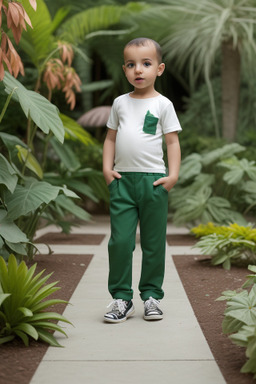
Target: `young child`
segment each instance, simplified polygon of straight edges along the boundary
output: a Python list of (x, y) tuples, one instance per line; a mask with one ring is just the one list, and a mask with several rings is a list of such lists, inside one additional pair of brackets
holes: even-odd
[[(157, 92), (154, 86), (157, 76), (161, 76), (165, 68), (161, 55), (161, 49), (158, 43), (148, 38), (138, 38), (129, 42), (124, 49), (124, 62), (123, 69), (128, 81), (134, 88), (133, 92), (119, 96), (114, 101), (107, 125), (108, 129), (103, 149), (103, 173), (110, 192), (110, 205), (111, 235), (108, 246), (109, 256), (109, 270), (108, 289), (114, 301), (110, 304), (111, 310), (103, 316), (105, 321), (114, 323), (123, 322), (134, 313), (132, 282), (132, 258), (135, 247), (136, 229), (139, 220), (142, 255), (142, 264), (139, 288), (141, 298), (144, 302), (144, 320), (159, 320), (163, 318), (163, 313), (159, 306), (159, 300), (163, 298), (164, 294), (162, 286), (164, 276), (166, 232), (168, 205), (168, 193), (177, 182), (180, 164), (180, 146), (177, 132), (182, 130), (171, 101)], [(163, 134), (166, 140), (168, 163), (168, 174), (167, 176), (163, 158), (162, 143)]]

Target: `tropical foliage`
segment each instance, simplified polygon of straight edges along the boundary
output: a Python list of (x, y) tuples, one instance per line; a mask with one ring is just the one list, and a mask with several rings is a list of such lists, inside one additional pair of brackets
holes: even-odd
[[(23, 257), (27, 255), (31, 258), (35, 251), (32, 242), (39, 220), (46, 211), (50, 203), (52, 203), (52, 209), (58, 212), (64, 207), (66, 213), (69, 209), (75, 215), (82, 219), (87, 220), (89, 216), (85, 211), (73, 204), (71, 199), (79, 197), (64, 185), (60, 186), (54, 186), (44, 180), (43, 169), (31, 150), (34, 149), (34, 138), (37, 130), (43, 131), (44, 135), (42, 141), (47, 149), (48, 141), (53, 135), (60, 144), (64, 141), (65, 130), (58, 113), (57, 108), (42, 96), (33, 91), (29, 91), (25, 88), (6, 71), (3, 82), (5, 86), (6, 93), (15, 98), (20, 104), (27, 118), (36, 125), (32, 129), (28, 130), (28, 145), (15, 136), (4, 132), (0, 132), (1, 146), (3, 149), (0, 159), (1, 163), (0, 174), (0, 190), (1, 198), (0, 213), (1, 217), (0, 238), (0, 246), (5, 257), (11, 252)], [(8, 97), (3, 110), (4, 112), (10, 101), (10, 97)], [(44, 141), (46, 135), (49, 139)], [(5, 115), (1, 113), (1, 119)], [(44, 164), (44, 158), (40, 159)]]
[(188, 156), (182, 161), (179, 180), (177, 184), (170, 193), (170, 208), (174, 222), (179, 225), (184, 224), (190, 226), (194, 226), (203, 223), (213, 222), (216, 224), (228, 224), (233, 221), (244, 226), (246, 222), (242, 214), (255, 210), (256, 197), (255, 193), (256, 171), (256, 166), (254, 161), (250, 162), (246, 159), (240, 159), (236, 156), (245, 149), (237, 143), (232, 143), (209, 152), (200, 154), (194, 153)]
[(255, 363), (256, 359), (256, 285), (256, 266), (249, 266), (248, 269), (254, 273), (249, 275), (247, 280), (244, 284), (242, 288), (245, 288), (252, 285), (250, 292), (246, 289), (242, 289), (235, 291), (226, 291), (222, 292), (222, 296), (216, 300), (220, 301), (224, 300), (227, 301), (226, 309), (224, 313), (224, 319), (222, 325), (222, 329), (225, 334), (229, 334), (229, 338), (238, 346), (246, 348), (246, 356), (247, 360), (240, 372), (254, 374), (254, 378), (256, 378), (256, 367)]
[(199, 76), (203, 74), (209, 90), (210, 102), (216, 129), (216, 135), (220, 136), (213, 91), (210, 79), (212, 70), (217, 59), (221, 57), (222, 91), (222, 120), (223, 137), (230, 141), (235, 141), (238, 115), (239, 98), (241, 71), (241, 63), (253, 69), (256, 52), (255, 39), (256, 29), (255, 20), (256, 10), (254, 0), (217, 0), (213, 2), (209, 0), (164, 0), (160, 3), (166, 5), (166, 17), (171, 13), (176, 15), (176, 19), (170, 26), (166, 33), (166, 37), (163, 41), (163, 48), (167, 55), (167, 59), (180, 70), (187, 68), (192, 85), (194, 85)]
[[(0, 6), (0, 26), (7, 21), (7, 26), (12, 32), (13, 37), (17, 45), (19, 43), (23, 30), (27, 28), (26, 23), (32, 28), (31, 22), (27, 13), (20, 2), (1, 1)], [(4, 75), (4, 63), (7, 67), (9, 72), (16, 77), (19, 72), (24, 75), (24, 68), (21, 60), (10, 39), (5, 31), (0, 27), (1, 41), (0, 70), (0, 79), (2, 82)], [(36, 0), (30, 0), (29, 2), (35, 11), (37, 7)], [(3, 16), (7, 17), (5, 20)]]
[(66, 301), (59, 299), (48, 299), (49, 296), (61, 288), (56, 287), (57, 282), (45, 284), (51, 276), (51, 274), (43, 276), (44, 271), (35, 274), (36, 265), (35, 263), (29, 270), (24, 261), (18, 265), (14, 255), (10, 255), (7, 266), (3, 258), (0, 256), (0, 344), (11, 341), (15, 338), (20, 338), (28, 347), (30, 338), (43, 341), (53, 346), (61, 346), (51, 331), (57, 331), (67, 336), (61, 326), (52, 321), (59, 321), (71, 324), (65, 317), (52, 311), (48, 312), (46, 310), (54, 305), (62, 303), (67, 305)]
[[(70, 220), (64, 220), (67, 212), (83, 220), (89, 220), (89, 215), (72, 200), (79, 197), (74, 191), (93, 200), (98, 201), (97, 196), (103, 199), (103, 193), (106, 189), (101, 172), (88, 168), (84, 168), (73, 150), (73, 141), (79, 141), (85, 148), (93, 144), (93, 138), (72, 119), (58, 112), (57, 108), (41, 95), (24, 87), (21, 83), (14, 78), (6, 71), (1, 85), (9, 96), (5, 102), (0, 118), (2, 123), (0, 136), (1, 154), (0, 184), (1, 204), (0, 210), (1, 216), (0, 247), (6, 259), (11, 251), (20, 257), (27, 256), (31, 259), (36, 250), (32, 242), (36, 229), (41, 218), (46, 219), (46, 223), (53, 223), (61, 226), (64, 231), (69, 231), (71, 224)], [(71, 38), (73, 45), (87, 34), (120, 22), (120, 18), (123, 13), (122, 7), (104, 6), (97, 9), (91, 9), (69, 21), (57, 38), (54, 34), (67, 15), (67, 9), (61, 9), (52, 19), (43, 0), (37, 0), (37, 13), (29, 8), (29, 0), (23, 0), (22, 3), (34, 28), (24, 32), (20, 42), (20, 46), (30, 59), (38, 73), (33, 88), (37, 91), (45, 92), (45, 87), (42, 83), (44, 80), (49, 90), (47, 97), (51, 101), (53, 88), (62, 89), (66, 92), (67, 101), (74, 107), (74, 99), (72, 77), (70, 72), (64, 77), (65, 61), (70, 69), (73, 53), (70, 43), (64, 40), (64, 36)], [(8, 108), (12, 111), (14, 107), (13, 100), (18, 101), (27, 119), (19, 129), (25, 129), (25, 137), (4, 132), (6, 119), (10, 119)], [(84, 59), (88, 60), (87, 56), (75, 48), (80, 52)], [(84, 184), (87, 179), (89, 184)]]
[[(204, 100), (208, 103), (206, 107), (212, 112), (210, 118), (213, 122), (212, 126), (215, 130), (215, 135), (233, 141), (238, 139), (236, 129), (238, 122), (238, 112), (243, 113), (244, 101), (240, 94), (240, 89), (246, 84), (245, 94), (251, 90), (251, 79), (255, 77), (255, 57), (256, 53), (255, 40), (256, 29), (255, 22), (256, 9), (254, 0), (218, 0), (213, 2), (209, 0), (162, 0), (158, 2), (150, 0), (145, 8), (133, 15), (133, 30), (121, 39), (107, 36), (103, 39), (93, 39), (94, 48), (103, 60), (109, 74), (114, 81), (115, 91), (125, 86), (122, 80), (121, 64), (122, 48), (125, 42), (131, 38), (141, 35), (145, 35), (155, 39), (161, 43), (168, 71), (176, 78), (192, 98), (194, 93), (203, 82), (207, 85), (208, 94)], [(162, 88), (175, 99), (176, 94), (172, 90), (172, 84), (169, 78), (164, 77), (165, 83)], [(220, 84), (220, 98), (216, 100), (219, 95), (215, 93), (213, 81), (217, 77)]]
[(195, 247), (200, 249), (203, 254), (210, 255), (212, 256), (211, 261), (213, 265), (222, 265), (224, 269), (230, 269), (232, 264), (243, 265), (256, 264), (256, 230), (249, 224), (246, 228), (235, 223), (228, 226), (217, 226), (212, 223), (209, 223), (205, 225), (202, 224), (197, 227), (191, 229), (191, 232), (201, 239), (196, 243)]

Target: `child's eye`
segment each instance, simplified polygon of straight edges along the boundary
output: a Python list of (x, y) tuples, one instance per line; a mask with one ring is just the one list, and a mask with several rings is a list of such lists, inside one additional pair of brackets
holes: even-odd
[(134, 64), (132, 63), (128, 63), (126, 67), (129, 68), (133, 68)]
[(145, 61), (144, 66), (148, 67), (152, 65), (151, 64), (150, 62), (146, 62)]

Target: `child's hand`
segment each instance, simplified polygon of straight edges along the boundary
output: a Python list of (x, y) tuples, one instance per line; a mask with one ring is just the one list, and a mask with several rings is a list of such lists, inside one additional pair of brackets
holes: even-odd
[(112, 171), (105, 172), (104, 175), (105, 180), (107, 185), (109, 185), (115, 178), (120, 179), (121, 177), (121, 176), (118, 172), (111, 170)]
[(155, 186), (159, 185), (161, 184), (168, 192), (173, 188), (177, 181), (177, 179), (171, 176), (167, 176), (169, 177), (163, 177), (157, 180), (152, 184)]

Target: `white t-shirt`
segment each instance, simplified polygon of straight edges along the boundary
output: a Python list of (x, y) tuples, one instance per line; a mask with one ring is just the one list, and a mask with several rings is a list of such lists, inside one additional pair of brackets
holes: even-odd
[[(115, 98), (107, 124), (107, 128), (117, 130), (114, 165), (114, 170), (121, 172), (133, 172), (166, 173), (163, 157), (162, 142), (162, 135), (168, 133), (182, 130), (172, 103), (169, 99), (161, 95), (151, 98), (142, 99), (132, 98), (128, 93)], [(149, 118), (152, 123), (153, 119), (153, 127), (149, 128), (145, 128), (145, 116), (150, 114)]]

